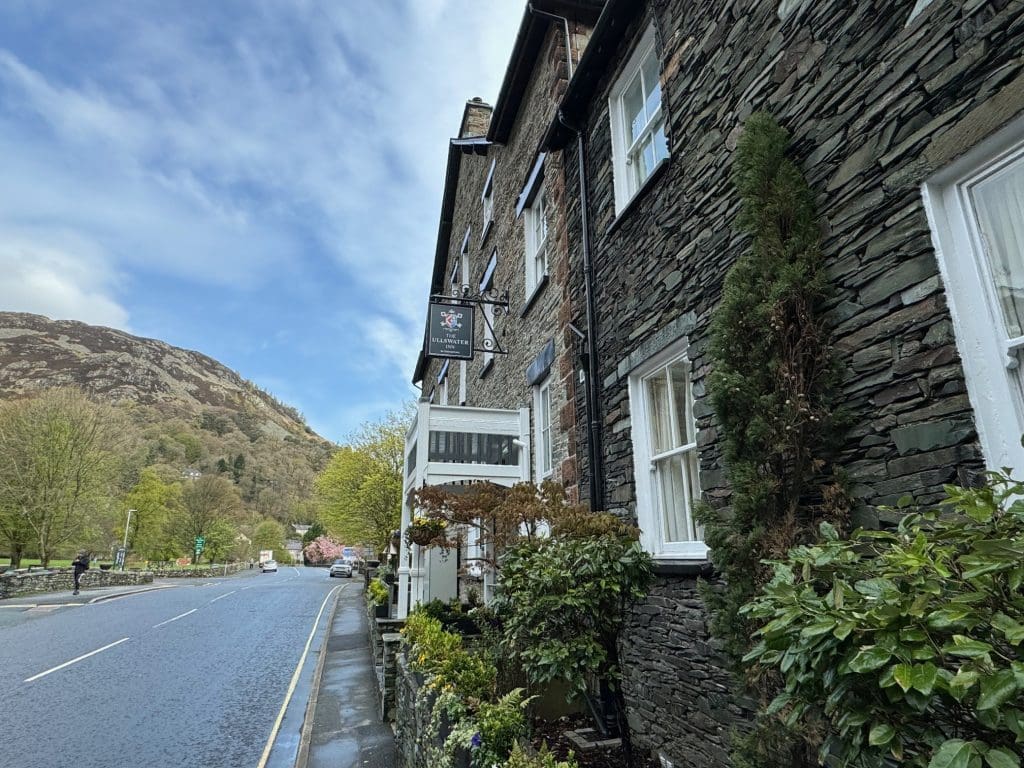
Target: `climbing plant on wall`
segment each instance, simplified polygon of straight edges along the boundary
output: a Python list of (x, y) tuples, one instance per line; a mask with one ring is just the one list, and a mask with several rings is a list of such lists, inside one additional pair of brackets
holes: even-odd
[[(712, 613), (712, 630), (738, 667), (757, 625), (740, 610), (772, 576), (763, 560), (780, 558), (795, 544), (814, 540), (821, 520), (828, 520), (842, 530), (846, 511), (845, 498), (829, 461), (843, 428), (843, 418), (836, 407), (839, 372), (820, 308), (830, 291), (822, 267), (819, 226), (811, 190), (797, 166), (785, 154), (789, 135), (768, 115), (759, 113), (749, 117), (735, 155), (734, 180), (742, 201), (737, 227), (750, 237), (749, 247), (730, 270), (724, 282), (723, 298), (712, 320), (710, 396), (720, 429), (725, 463), (732, 492), (727, 513), (707, 507), (701, 513), (706, 539), (724, 583), (704, 591)], [(763, 697), (770, 696), (778, 681), (747, 678), (746, 682)]]

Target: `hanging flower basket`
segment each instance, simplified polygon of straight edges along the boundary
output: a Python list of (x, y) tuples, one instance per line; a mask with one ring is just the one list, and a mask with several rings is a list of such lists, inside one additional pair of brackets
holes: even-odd
[(447, 544), (446, 531), (447, 525), (445, 521), (431, 518), (415, 517), (406, 529), (406, 538), (409, 543), (421, 546), (443, 545)]

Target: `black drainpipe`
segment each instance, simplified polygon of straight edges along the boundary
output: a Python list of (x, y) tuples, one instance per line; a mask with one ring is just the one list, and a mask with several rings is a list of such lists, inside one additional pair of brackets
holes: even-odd
[(588, 461), (590, 473), (590, 503), (592, 511), (605, 511), (600, 399), (597, 336), (598, 331), (596, 307), (594, 296), (594, 269), (591, 255), (586, 170), (585, 163), (586, 157), (583, 131), (567, 122), (560, 109), (557, 115), (560, 123), (576, 134), (584, 281), (584, 299), (586, 314), (586, 351), (583, 357), (583, 365), (586, 379), (585, 398), (588, 426), (587, 437)]
[[(584, 138), (582, 130), (569, 124), (559, 108), (558, 121), (576, 135), (579, 173), (584, 280), (587, 330), (586, 335), (586, 351), (581, 357), (586, 380), (585, 395), (586, 412), (588, 421), (587, 440), (588, 463), (590, 474), (590, 506), (593, 511), (605, 511), (604, 486), (600, 420), (598, 370), (596, 309), (593, 296), (593, 266), (591, 262)], [(568, 18), (537, 9), (529, 2), (527, 8), (530, 13), (562, 22), (565, 36), (568, 82), (572, 80), (573, 72), (571, 37)]]

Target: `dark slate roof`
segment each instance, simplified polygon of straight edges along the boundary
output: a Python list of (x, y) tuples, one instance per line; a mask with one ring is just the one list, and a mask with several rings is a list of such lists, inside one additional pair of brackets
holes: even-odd
[(545, 150), (555, 150), (563, 148), (574, 134), (564, 123), (576, 126), (586, 113), (598, 85), (606, 73), (610, 62), (617, 53), (624, 34), (630, 24), (647, 4), (639, 0), (608, 0), (595, 25), (589, 42), (563, 98), (559, 111), (552, 123), (542, 145)]
[[(450, 140), (441, 211), (430, 290), (431, 295), (439, 292), (444, 283), (447, 259), (462, 156), (468, 154), (487, 155), (490, 143), (484, 136), (478, 137), (457, 138)], [(414, 384), (422, 380), (427, 360), (421, 347), (412, 379)], [(425, 346), (426, 328), (429, 319), (425, 322), (424, 341)]]
[(487, 136), (490, 141), (503, 144), (508, 140), (534, 69), (549, 26), (553, 21), (550, 17), (535, 13), (531, 9), (560, 16), (592, 26), (596, 21), (604, 5), (604, 0), (534, 0), (526, 6), (501, 87)]

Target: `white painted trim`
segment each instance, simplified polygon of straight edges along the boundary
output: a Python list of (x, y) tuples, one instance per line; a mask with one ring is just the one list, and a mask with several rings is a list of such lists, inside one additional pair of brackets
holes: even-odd
[[(551, 411), (552, 401), (551, 385), (552, 378), (549, 374), (538, 384), (532, 387), (534, 404), (533, 413), (533, 429), (535, 437), (534, 477), (538, 483), (552, 476), (554, 472), (554, 448), (553, 444), (554, 432), (553, 415)], [(542, 393), (547, 390), (548, 410), (548, 446), (551, 467), (545, 472), (543, 468), (542, 453), (544, 449), (544, 442), (542, 434), (541, 419), (543, 411), (542, 402)]]
[(1013, 380), (1014, 374), (1007, 370), (1005, 348), (1000, 342), (1004, 327), (1000, 310), (991, 303), (988, 280), (962, 197), (962, 185), (989, 167), (1003, 162), (1010, 153), (1024, 149), (1024, 119), (1018, 119), (1005, 129), (973, 149), (929, 180), (922, 186), (922, 195), (932, 235), (932, 240), (946, 294), (980, 442), (989, 469), (1008, 467), (1024, 473), (1024, 452), (1020, 440), (1024, 425), (1024, 409), (1020, 389)]
[[(630, 175), (627, 160), (629, 148), (626, 139), (628, 133), (625, 121), (626, 117), (622, 103), (622, 97), (626, 89), (639, 73), (644, 61), (652, 52), (657, 56), (656, 36), (654, 26), (650, 25), (641, 37), (629, 59), (618, 76), (609, 94), (608, 107), (611, 132), (613, 171), (613, 182), (616, 216), (620, 215), (644, 185), (642, 181), (634, 189), (630, 189)], [(659, 60), (659, 74), (661, 69)]]
[[(703, 541), (681, 542), (663, 542), (662, 525), (658, 515), (651, 465), (651, 455), (648, 443), (650, 427), (647, 398), (643, 388), (643, 379), (663, 367), (676, 360), (686, 360), (688, 341), (685, 337), (674, 342), (630, 372), (628, 380), (636, 501), (637, 521), (641, 531), (641, 542), (645, 549), (659, 559), (706, 560), (709, 549)], [(692, 505), (688, 512), (692, 518)]]

